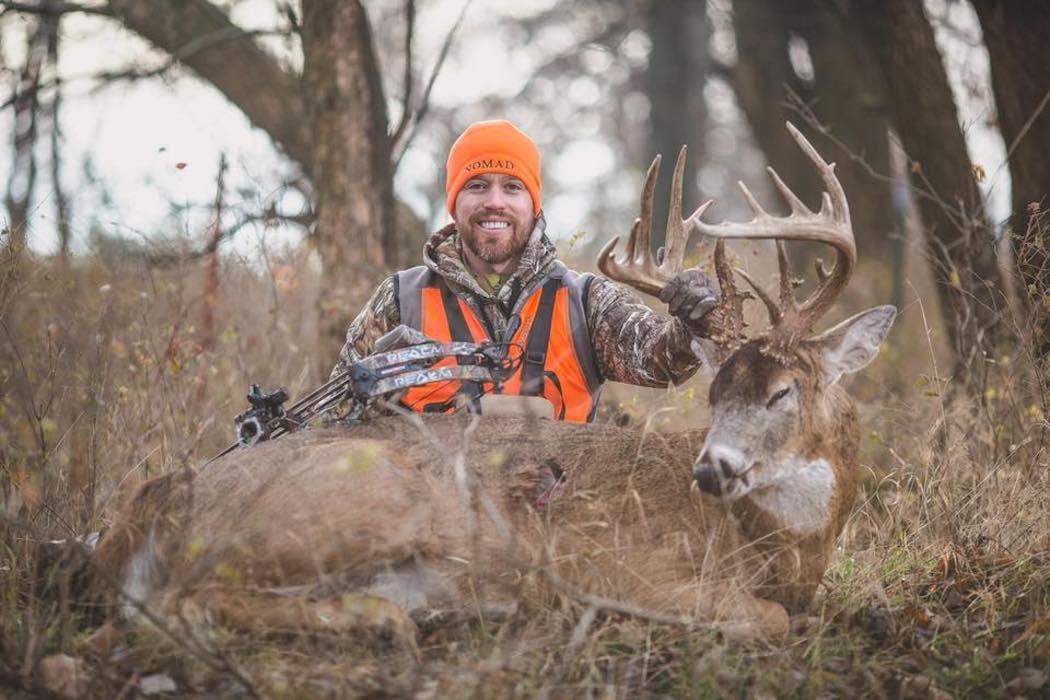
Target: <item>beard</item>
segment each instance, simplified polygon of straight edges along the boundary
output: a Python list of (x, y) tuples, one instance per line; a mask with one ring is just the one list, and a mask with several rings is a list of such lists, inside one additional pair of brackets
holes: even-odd
[(464, 222), (457, 222), (456, 229), (464, 246), (480, 259), (491, 264), (502, 264), (521, 254), (531, 235), (533, 222), (521, 222), (510, 218), (510, 230), (493, 234), (478, 230), (477, 223), (491, 216), (479, 215)]

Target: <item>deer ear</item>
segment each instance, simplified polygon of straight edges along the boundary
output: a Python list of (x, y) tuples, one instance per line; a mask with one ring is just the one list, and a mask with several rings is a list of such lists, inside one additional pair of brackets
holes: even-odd
[(809, 341), (820, 346), (830, 384), (834, 383), (844, 374), (856, 372), (865, 367), (874, 359), (892, 324), (896, 317), (897, 309), (892, 304), (873, 308), (855, 315)]

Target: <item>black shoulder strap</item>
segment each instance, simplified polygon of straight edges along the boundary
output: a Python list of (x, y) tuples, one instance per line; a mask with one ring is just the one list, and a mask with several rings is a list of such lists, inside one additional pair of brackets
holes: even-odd
[[(474, 339), (471, 334), (461, 308), (458, 297), (452, 292), (445, 280), (441, 279), (439, 283), (443, 305), (452, 341), (459, 342), (473, 343)], [(463, 381), (461, 391), (470, 401), (475, 410), (480, 410), (479, 400), (482, 393), (481, 385), (474, 381)], [(457, 360), (459, 364), (472, 364), (472, 358), (460, 356)]]
[(474, 342), (461, 309), (458, 298), (442, 279), (439, 285), (444, 309), (449, 326), (452, 342)]
[(550, 277), (543, 285), (537, 310), (527, 338), (522, 373), (521, 394), (528, 396), (541, 396), (543, 392), (544, 367), (550, 335), (556, 294), (562, 283), (561, 275)]

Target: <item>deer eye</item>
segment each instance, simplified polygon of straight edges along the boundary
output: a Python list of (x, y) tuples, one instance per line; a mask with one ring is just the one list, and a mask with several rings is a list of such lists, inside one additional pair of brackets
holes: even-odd
[(790, 392), (790, 387), (786, 387), (773, 394), (770, 398), (767, 403), (767, 409), (772, 407), (776, 403), (785, 397)]

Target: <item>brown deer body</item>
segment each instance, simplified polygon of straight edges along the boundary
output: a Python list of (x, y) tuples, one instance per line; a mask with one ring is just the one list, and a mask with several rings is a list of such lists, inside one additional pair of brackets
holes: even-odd
[[(782, 632), (789, 611), (803, 607), (812, 598), (852, 505), (859, 480), (859, 433), (854, 407), (836, 380), (870, 363), (893, 321), (893, 307), (877, 307), (812, 338), (808, 329), (848, 279), (855, 257), (844, 196), (828, 166), (811, 152), (833, 195), (817, 215), (810, 212), (778, 181), (794, 212), (781, 220), (757, 211), (752, 224), (709, 226), (698, 221), (704, 207), (688, 220), (679, 221), (680, 193), (673, 203), (669, 254), (659, 267), (646, 257), (653, 170), (643, 197), (643, 216), (632, 233), (627, 264), (601, 254), (605, 273), (652, 293), (678, 271), (689, 226), (719, 238), (803, 238), (828, 242), (840, 253), (833, 273), (818, 271), (820, 286), (810, 301), (796, 306), (782, 246), (781, 306), (757, 290), (770, 309), (774, 330), (737, 348), (743, 326), (738, 295), (720, 241), (715, 260), (722, 290), (720, 351), (726, 356), (711, 385), (712, 428), (670, 435), (599, 425), (584, 426), (521, 418), (390, 417), (352, 428), (306, 431), (231, 454), (201, 474), (175, 473), (145, 485), (97, 548), (96, 564), (118, 575), (128, 600), (165, 606), (192, 602), (233, 624), (271, 627), (380, 628), (411, 636), (410, 613), (433, 606), (527, 599), (534, 573), (553, 588), (696, 620), (743, 622), (745, 632)], [(673, 190), (680, 192), (681, 157)]]

